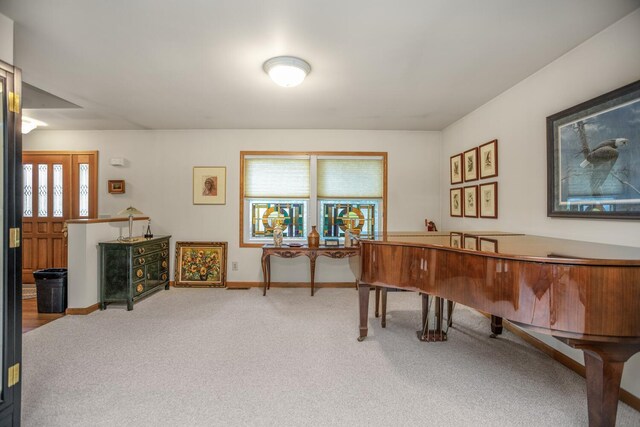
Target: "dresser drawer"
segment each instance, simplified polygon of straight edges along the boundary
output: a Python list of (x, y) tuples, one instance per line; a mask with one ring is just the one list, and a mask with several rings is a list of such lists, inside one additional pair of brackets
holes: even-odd
[(162, 265), (163, 261), (168, 263), (168, 251), (164, 250), (166, 251), (157, 252), (146, 255), (134, 256), (133, 263), (134, 267), (148, 265), (154, 262), (158, 262), (159, 261)]
[(169, 246), (167, 241), (161, 241), (159, 242), (152, 242), (147, 244), (139, 245), (133, 248), (133, 255), (136, 256), (147, 254), (154, 252), (161, 251), (166, 251), (168, 255), (168, 246)]

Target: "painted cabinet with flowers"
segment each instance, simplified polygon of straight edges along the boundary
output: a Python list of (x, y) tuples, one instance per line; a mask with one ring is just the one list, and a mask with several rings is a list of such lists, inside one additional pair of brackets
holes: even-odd
[(126, 303), (128, 310), (132, 310), (134, 302), (163, 288), (169, 290), (169, 246), (170, 236), (159, 236), (153, 238), (135, 237), (130, 240), (126, 239), (99, 243), (100, 263), (100, 309), (104, 310), (109, 303)]

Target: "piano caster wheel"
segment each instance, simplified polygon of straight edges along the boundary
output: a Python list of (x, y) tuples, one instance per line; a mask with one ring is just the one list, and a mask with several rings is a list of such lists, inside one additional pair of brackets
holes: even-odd
[(490, 338), (496, 339), (498, 336), (497, 334), (493, 333), (491, 335), (490, 333)]
[(359, 336), (357, 339), (358, 342), (360, 342), (364, 341), (366, 337), (364, 336)]

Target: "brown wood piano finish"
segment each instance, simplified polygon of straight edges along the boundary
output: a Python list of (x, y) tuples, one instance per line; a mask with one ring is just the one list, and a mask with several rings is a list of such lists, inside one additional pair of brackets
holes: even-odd
[(340, 259), (359, 255), (360, 251), (358, 247), (346, 247), (342, 246), (336, 247), (331, 247), (321, 246), (317, 248), (310, 248), (306, 245), (302, 246), (289, 246), (285, 244), (279, 247), (269, 244), (262, 247), (263, 251), (261, 259), (264, 283), (263, 296), (266, 295), (266, 291), (270, 288), (271, 278), (270, 256), (276, 256), (289, 259), (304, 256), (308, 257), (310, 261), (310, 270), (311, 296), (314, 296), (315, 280), (315, 267), (317, 258), (321, 256), (336, 259)]
[[(522, 327), (551, 335), (585, 353), (590, 426), (615, 426), (620, 381), (624, 362), (640, 350), (640, 248), (599, 244), (535, 236), (492, 233), (496, 252), (484, 252), (452, 247), (450, 235), (443, 233), (403, 234), (397, 233), (380, 240), (361, 240), (360, 305), (360, 341), (367, 336), (369, 286), (381, 286), (411, 290), (444, 298), (492, 314), (492, 325), (504, 318)], [(468, 233), (481, 238), (486, 233)]]

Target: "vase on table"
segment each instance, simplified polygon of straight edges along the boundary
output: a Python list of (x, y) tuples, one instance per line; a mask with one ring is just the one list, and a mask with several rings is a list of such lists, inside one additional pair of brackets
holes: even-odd
[(276, 247), (281, 247), (283, 240), (283, 229), (280, 224), (276, 224), (273, 229), (273, 233), (274, 245)]
[(314, 224), (311, 231), (308, 235), (308, 247), (311, 248), (318, 248), (319, 246), (319, 241), (320, 239), (318, 231), (317, 232), (316, 227)]

